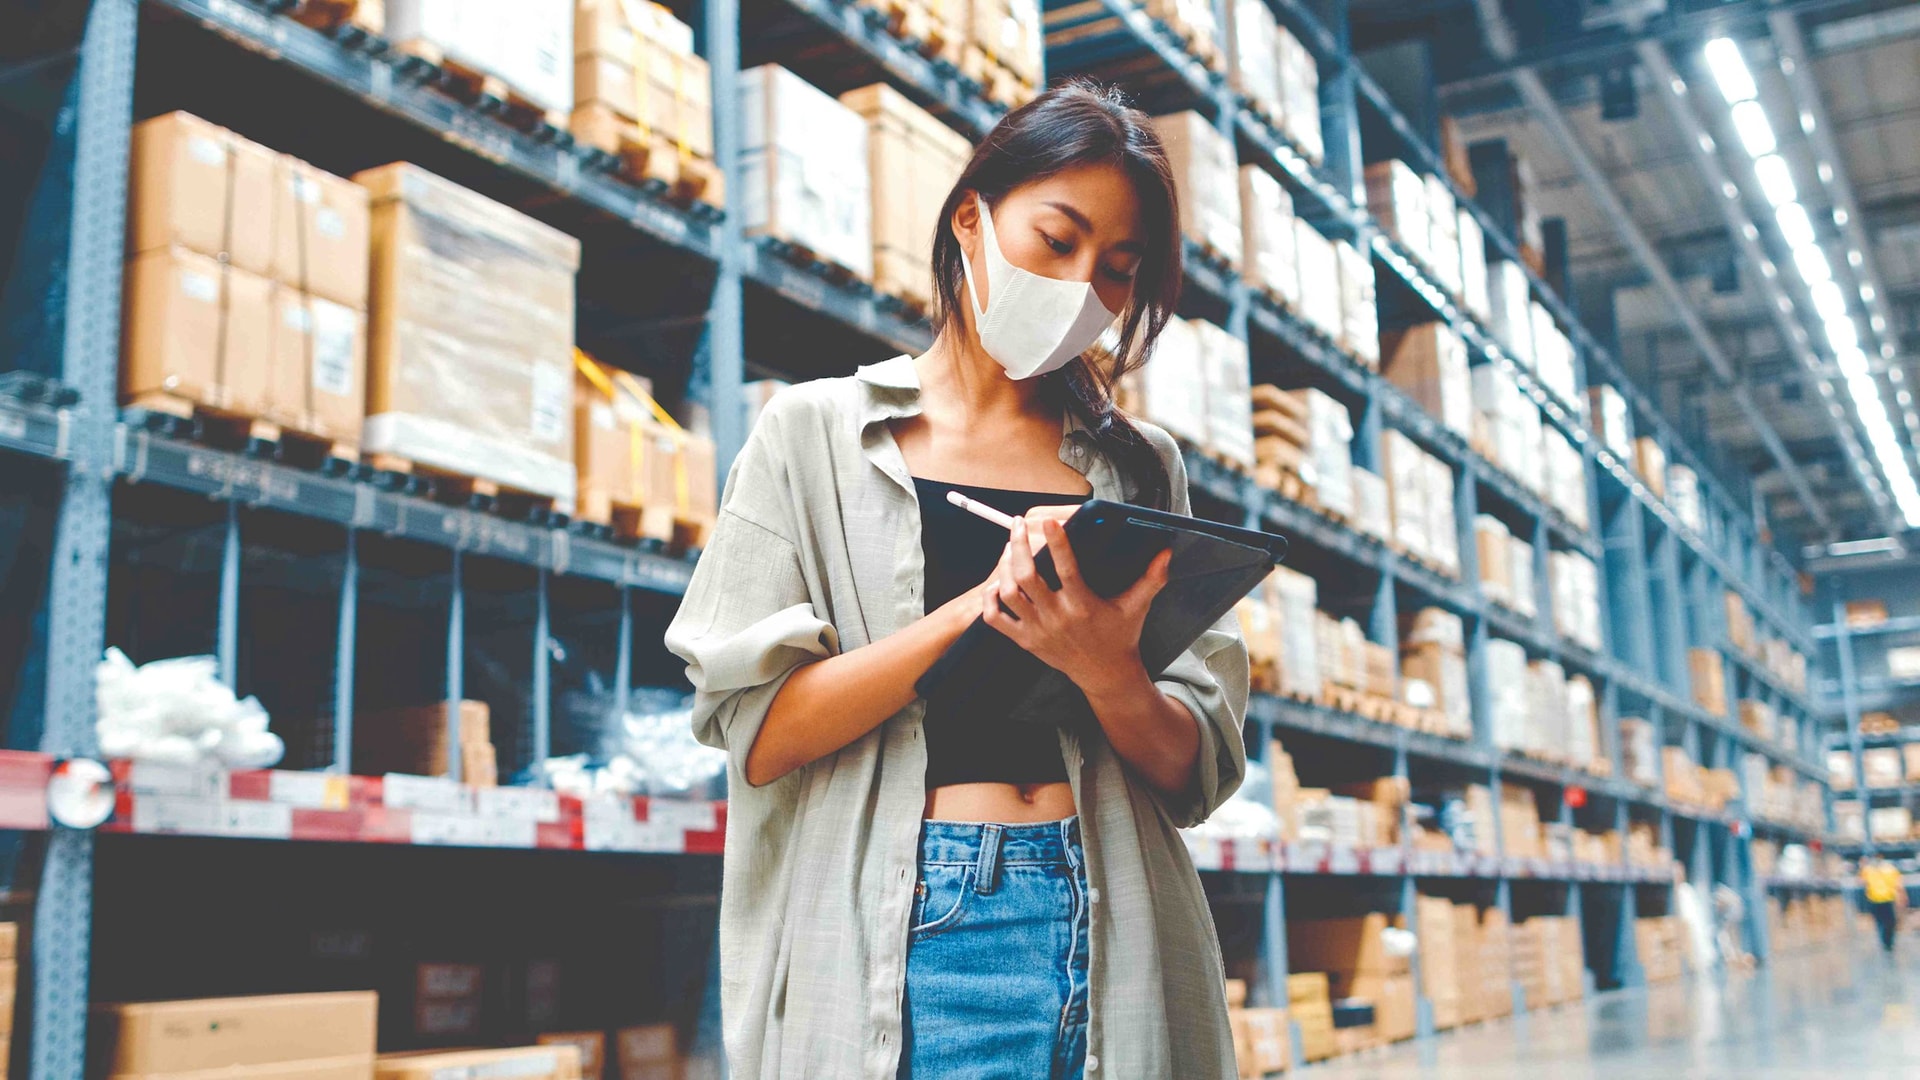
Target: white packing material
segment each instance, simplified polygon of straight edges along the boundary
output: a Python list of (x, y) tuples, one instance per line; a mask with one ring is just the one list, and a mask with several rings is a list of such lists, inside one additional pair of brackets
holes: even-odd
[(219, 679), (217, 659), (206, 655), (156, 660), (137, 667), (120, 649), (109, 647), (96, 670), (96, 731), (102, 756), (157, 763), (187, 765), (210, 764), (233, 769), (263, 769), (277, 764), (285, 754), (282, 738), (268, 730), (269, 716), (254, 696), (240, 699)]

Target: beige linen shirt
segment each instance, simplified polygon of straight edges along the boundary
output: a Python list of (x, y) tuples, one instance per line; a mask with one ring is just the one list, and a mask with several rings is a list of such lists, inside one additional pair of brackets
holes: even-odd
[[(909, 924), (925, 795), (924, 703), (917, 701), (845, 748), (762, 787), (745, 782), (745, 760), (776, 693), (798, 666), (884, 638), (923, 616), (923, 561), (917, 496), (888, 422), (920, 413), (917, 371), (904, 355), (845, 376), (782, 390), (767, 407), (729, 473), (718, 522), (666, 638), (696, 690), (692, 721), (699, 740), (730, 752), (730, 792), (720, 918), (723, 1026), (732, 1075), (760, 1080), (893, 1080), (899, 1060)], [(1221, 954), (1207, 901), (1178, 829), (1201, 822), (1238, 787), (1245, 769), (1242, 723), (1248, 694), (1248, 657), (1230, 613), (1163, 673), (1157, 684), (1198, 718), (1200, 746), (1195, 784), (1178, 798), (1163, 797), (1123, 764), (1099, 730), (1061, 730), (1061, 744), (1082, 826), (1092, 914), (1088, 1080), (1227, 1080), (1237, 1075), (1225, 1008)], [(1075, 419), (1066, 421), (1059, 459), (1087, 476), (1095, 497), (1123, 501), (1133, 492)], [(1175, 510), (1189, 513), (1184, 464), (1170, 436), (1142, 425), (1169, 469)]]

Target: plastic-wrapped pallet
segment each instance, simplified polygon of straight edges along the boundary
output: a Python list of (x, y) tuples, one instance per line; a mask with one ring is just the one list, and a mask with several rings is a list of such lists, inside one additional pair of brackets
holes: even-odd
[(1195, 446), (1206, 447), (1209, 433), (1209, 417), (1203, 361), (1201, 332), (1194, 323), (1175, 317), (1170, 319), (1157, 341), (1152, 358), (1140, 371), (1145, 417), (1175, 436)]
[[(1511, 373), (1495, 365), (1487, 364), (1470, 369), (1473, 403), (1487, 417), (1489, 446), (1494, 463), (1516, 478), (1523, 478), (1529, 470), (1540, 468), (1537, 460), (1530, 462), (1529, 457), (1537, 458), (1538, 448), (1533, 432), (1537, 424), (1537, 409), (1522, 391)], [(1529, 411), (1533, 416), (1533, 426), (1529, 426)]]
[(1474, 403), (1466, 344), (1454, 330), (1442, 321), (1431, 321), (1381, 335), (1382, 365), (1388, 380), (1408, 393), (1423, 409), (1464, 438), (1472, 434)]
[(1351, 449), (1353, 434), (1351, 415), (1344, 404), (1324, 392), (1310, 388), (1302, 392), (1308, 402), (1310, 442), (1309, 457), (1313, 475), (1302, 477), (1313, 485), (1321, 507), (1348, 517), (1353, 515), (1353, 499)]
[(1704, 530), (1704, 518), (1697, 474), (1689, 467), (1679, 464), (1669, 464), (1667, 471), (1667, 499), (1676, 516), (1696, 533)]
[(1234, 90), (1252, 102), (1256, 110), (1276, 123), (1284, 114), (1279, 68), (1278, 22), (1273, 12), (1264, 0), (1234, 0), (1228, 6), (1230, 22), (1228, 55), (1230, 84)]
[(354, 179), (370, 190), (373, 209), (372, 310), (363, 450), (454, 474), (492, 481), (507, 489), (552, 497), (559, 508), (572, 511), (576, 487), (573, 421), (574, 276), (579, 257), (578, 240), (405, 162), (361, 172)]
[(1310, 699), (1319, 699), (1322, 685), (1322, 668), (1318, 648), (1317, 611), (1317, 585), (1313, 578), (1281, 566), (1274, 571), (1269, 583), (1278, 618), (1279, 654), (1279, 689), (1282, 694)]
[(1600, 734), (1598, 704), (1593, 685), (1586, 676), (1576, 674), (1566, 679), (1567, 753), (1576, 766), (1598, 772), (1607, 772), (1604, 749)]
[(1534, 364), (1533, 328), (1531, 320), (1529, 283), (1524, 270), (1519, 264), (1505, 260), (1494, 260), (1489, 265), (1489, 307), (1488, 316), (1489, 328), (1501, 345), (1524, 367), (1532, 368)]
[(1525, 649), (1518, 643), (1499, 638), (1489, 638), (1485, 650), (1492, 711), (1491, 718), (1494, 744), (1504, 749), (1524, 749), (1528, 746), (1526, 720), (1529, 703), (1529, 681)]
[(1535, 572), (1536, 549), (1533, 544), (1518, 537), (1511, 537), (1507, 546), (1509, 557), (1509, 575), (1511, 595), (1511, 606), (1516, 612), (1531, 617), (1537, 615), (1537, 576)]
[(1584, 456), (1559, 429), (1542, 424), (1542, 473), (1546, 500), (1577, 526), (1585, 528), (1589, 522), (1588, 493)]
[(1448, 463), (1430, 455), (1423, 455), (1426, 480), (1426, 508), (1428, 531), (1427, 551), (1435, 563), (1447, 572), (1457, 576), (1459, 572), (1459, 551), (1458, 524), (1454, 506), (1455, 485), (1452, 468)]
[(739, 198), (742, 223), (748, 235), (768, 235), (804, 248), (869, 280), (873, 276), (872, 205), (870, 190), (867, 120), (783, 67), (768, 64), (740, 73), (739, 104), (743, 117), (740, 165), (743, 190)]
[(1634, 438), (1631, 414), (1627, 401), (1614, 386), (1602, 384), (1588, 387), (1589, 409), (1594, 430), (1603, 445), (1624, 463), (1632, 462), (1634, 453)]
[(1558, 757), (1566, 755), (1569, 742), (1567, 715), (1567, 691), (1564, 670), (1557, 662), (1537, 658), (1529, 663), (1528, 748), (1538, 756)]
[(1523, 391), (1517, 391), (1513, 400), (1513, 419), (1514, 436), (1518, 441), (1518, 457), (1509, 464), (1515, 479), (1534, 492), (1544, 494), (1546, 488), (1543, 444), (1546, 427), (1541, 411)]
[(1428, 174), (1424, 179), (1427, 190), (1427, 204), (1429, 220), (1429, 255), (1431, 272), (1444, 292), (1457, 297), (1461, 286), (1458, 224), (1459, 220), (1458, 206), (1450, 188), (1442, 177)]
[(1461, 303), (1472, 316), (1484, 322), (1490, 319), (1490, 301), (1488, 267), (1486, 258), (1484, 234), (1477, 218), (1463, 207), (1459, 213), (1457, 229), (1461, 260)]
[[(1459, 616), (1438, 608), (1420, 610), (1411, 620), (1402, 645), (1402, 685), (1418, 680), (1433, 696), (1432, 707), (1438, 708), (1446, 715), (1448, 732), (1457, 737), (1465, 737), (1472, 732), (1472, 715), (1465, 655), (1464, 626)], [(1423, 705), (1411, 697), (1412, 686), (1407, 686), (1410, 704)]]
[(1189, 111), (1153, 118), (1154, 127), (1165, 148), (1175, 180), (1178, 197), (1181, 231), (1187, 238), (1237, 270), (1242, 264), (1242, 237), (1236, 155), (1233, 143), (1198, 112)]
[(1318, 330), (1337, 343), (1341, 339), (1343, 327), (1340, 259), (1335, 248), (1317, 229), (1303, 219), (1296, 218), (1296, 246), (1300, 286), (1300, 313)]
[(1428, 507), (1430, 477), (1426, 467), (1427, 456), (1409, 437), (1396, 429), (1385, 429), (1382, 434), (1381, 448), (1383, 472), (1387, 480), (1394, 524), (1394, 539), (1401, 548), (1415, 556), (1431, 559), (1430, 541), (1432, 517)]
[(1386, 232), (1419, 260), (1429, 262), (1432, 257), (1432, 228), (1427, 199), (1427, 186), (1421, 175), (1403, 161), (1391, 159), (1374, 163), (1366, 167), (1365, 178), (1368, 209)]
[(1354, 508), (1352, 516), (1355, 527), (1363, 533), (1383, 542), (1390, 539), (1392, 535), (1391, 502), (1385, 477), (1355, 466), (1350, 472)]
[(385, 36), (403, 53), (434, 55), (501, 79), (513, 93), (550, 114), (567, 112), (573, 104), (574, 0), (386, 0)]
[[(1300, 268), (1296, 251), (1298, 229), (1290, 196), (1276, 178), (1260, 166), (1249, 164), (1240, 168), (1240, 188), (1244, 267), (1243, 275), (1249, 287), (1263, 292), (1291, 309), (1299, 309), (1301, 302)], [(1241, 0), (1264, 8), (1262, 0)]]
[[(688, 190), (697, 171), (709, 186), (719, 182), (713, 167), (711, 76), (706, 60), (695, 53), (693, 29), (662, 6), (642, 0), (577, 0), (574, 29), (574, 78), (571, 131), (579, 142), (609, 153), (620, 154), (625, 144), (638, 140), (651, 147), (646, 173), (664, 179), (671, 174), (654, 166), (651, 152), (678, 156), (678, 178)], [(715, 192), (701, 191), (699, 197), (716, 204), (723, 200)]]
[(1210, 452), (1250, 473), (1254, 469), (1255, 457), (1249, 358), (1247, 344), (1211, 322), (1197, 320), (1191, 323), (1198, 336), (1205, 382), (1205, 398), (1207, 410), (1206, 447)]
[(866, 120), (871, 194), (873, 284), (881, 291), (929, 306), (933, 295), (931, 272), (933, 242), (945, 197), (963, 169), (972, 149), (969, 141), (885, 83), (877, 83), (842, 94), (839, 101)]
[(1379, 367), (1380, 349), (1375, 274), (1370, 255), (1343, 240), (1334, 243), (1339, 271), (1341, 332), (1338, 338), (1341, 345), (1369, 368)]
[(1282, 106), (1282, 125), (1284, 132), (1316, 167), (1325, 159), (1319, 102), (1319, 76), (1316, 63), (1311, 53), (1286, 27), (1280, 26), (1276, 35)]
[(1512, 542), (1511, 532), (1503, 522), (1489, 515), (1479, 514), (1475, 519), (1477, 561), (1482, 592), (1490, 600), (1508, 607), (1513, 607), (1512, 583), (1509, 548)]
[(1573, 351), (1571, 342), (1558, 326), (1546, 308), (1536, 301), (1529, 304), (1529, 320), (1531, 324), (1535, 371), (1542, 385), (1562, 400), (1578, 408), (1573, 367)]

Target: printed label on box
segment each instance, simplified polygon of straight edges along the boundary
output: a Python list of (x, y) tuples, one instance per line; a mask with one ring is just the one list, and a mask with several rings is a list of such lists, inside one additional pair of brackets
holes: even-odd
[(337, 396), (347, 396), (353, 392), (357, 318), (349, 308), (315, 297), (311, 301), (313, 312), (313, 348), (312, 385), (317, 392)]
[(570, 371), (551, 364), (535, 363), (532, 372), (532, 406), (531, 429), (535, 439), (545, 442), (557, 442), (566, 438), (566, 412), (570, 405), (571, 383)]

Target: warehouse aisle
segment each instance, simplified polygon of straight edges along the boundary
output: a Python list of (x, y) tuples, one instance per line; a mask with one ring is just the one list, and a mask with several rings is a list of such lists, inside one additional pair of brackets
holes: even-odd
[(1668, 984), (1648, 991), (1603, 994), (1586, 1005), (1444, 1035), (1423, 1051), (1412, 1045), (1310, 1068), (1307, 1075), (1328, 1080), (1393, 1080), (1416, 1077), (1470, 1077), (1474, 1080), (1649, 1080), (1680, 1077), (1826, 1077), (1880, 1080), (1920, 1075), (1920, 940), (1909, 934), (1897, 965), (1886, 961), (1860, 938), (1855, 945), (1783, 959), (1770, 970), (1720, 986), (1710, 981)]

